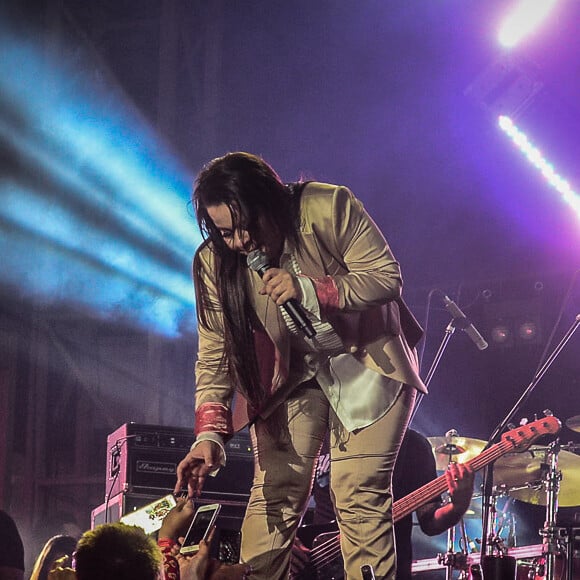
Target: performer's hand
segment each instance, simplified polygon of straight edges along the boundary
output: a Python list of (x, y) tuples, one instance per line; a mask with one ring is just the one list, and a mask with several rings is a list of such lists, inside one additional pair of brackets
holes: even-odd
[(446, 478), (449, 494), (455, 509), (463, 514), (469, 507), (472, 497), (474, 481), (474, 471), (464, 464), (451, 463), (446, 473)]
[(177, 482), (174, 491), (175, 494), (180, 493), (183, 485), (187, 482), (189, 500), (200, 495), (207, 475), (216, 468), (219, 464), (221, 456), (221, 450), (218, 444), (209, 440), (204, 440), (191, 450), (177, 466)]
[(300, 285), (295, 277), (287, 270), (275, 268), (270, 268), (265, 273), (262, 278), (265, 286), (258, 292), (263, 295), (267, 295), (279, 306), (283, 304), (292, 298), (300, 301), (301, 297), (301, 290)]

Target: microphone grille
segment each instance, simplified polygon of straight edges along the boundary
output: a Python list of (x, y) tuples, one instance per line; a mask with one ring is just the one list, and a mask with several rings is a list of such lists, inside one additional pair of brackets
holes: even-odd
[(263, 269), (267, 269), (269, 265), (268, 256), (262, 251), (258, 249), (252, 251), (248, 253), (247, 258), (247, 263), (248, 267), (257, 272)]

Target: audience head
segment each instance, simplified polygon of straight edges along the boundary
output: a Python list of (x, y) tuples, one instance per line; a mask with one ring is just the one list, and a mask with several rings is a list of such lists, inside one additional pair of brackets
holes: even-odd
[(135, 526), (129, 526), (119, 523), (101, 525), (84, 533), (78, 542), (75, 557), (76, 564), (75, 568), (78, 580), (163, 580), (162, 555), (155, 541), (144, 533), (142, 528)]
[(0, 510), (0, 580), (22, 580), (24, 573), (24, 554), (23, 543), (16, 525), (11, 516), (2, 510)]
[(73, 537), (65, 535), (57, 535), (48, 540), (42, 549), (35, 562), (30, 578), (30, 580), (48, 580), (48, 574), (54, 566), (55, 562), (65, 556), (72, 557), (76, 547), (77, 540)]

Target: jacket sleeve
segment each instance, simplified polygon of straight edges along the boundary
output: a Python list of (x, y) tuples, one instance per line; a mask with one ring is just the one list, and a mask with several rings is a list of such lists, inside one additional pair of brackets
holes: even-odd
[(332, 196), (319, 196), (314, 203), (318, 206), (314, 211), (318, 217), (311, 227), (316, 237), (323, 240), (341, 267), (335, 273), (330, 272), (328, 277), (313, 279), (322, 309), (329, 311), (359, 311), (382, 305), (389, 301), (396, 300), (401, 297), (402, 281), (399, 264), (395, 259), (386, 240), (359, 200), (345, 187), (336, 187)]
[(198, 356), (195, 368), (196, 381), (195, 402), (196, 415), (195, 428), (196, 435), (205, 432), (212, 432), (227, 435), (232, 433), (231, 403), (233, 395), (233, 385), (222, 363), (224, 338), (223, 317), (220, 303), (218, 299), (214, 273), (215, 269), (213, 255), (207, 247), (200, 251), (199, 258), (203, 269), (202, 280), (206, 287), (209, 300), (210, 311), (210, 329), (198, 323), (199, 342), (198, 347)]

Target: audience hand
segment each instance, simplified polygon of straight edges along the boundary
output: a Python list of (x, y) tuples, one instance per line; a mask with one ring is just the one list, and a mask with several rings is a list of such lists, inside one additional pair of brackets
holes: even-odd
[(209, 557), (209, 551), (212, 539), (215, 531), (215, 526), (214, 528), (206, 541), (201, 541), (199, 551), (192, 556), (179, 554), (178, 558), (181, 580), (247, 580), (251, 574), (251, 566), (244, 564), (227, 565), (215, 559)]
[(76, 575), (75, 571), (71, 568), (66, 566), (70, 556), (64, 556), (56, 561), (53, 567), (48, 574), (48, 580), (76, 580)]
[(195, 509), (192, 501), (185, 498), (179, 498), (176, 505), (171, 509), (163, 520), (162, 525), (158, 534), (158, 539), (169, 539), (176, 542), (180, 536), (184, 536), (193, 517)]
[(187, 556), (179, 554), (178, 559), (181, 580), (205, 580), (209, 562), (209, 542), (202, 540), (200, 543), (198, 552), (191, 556)]

